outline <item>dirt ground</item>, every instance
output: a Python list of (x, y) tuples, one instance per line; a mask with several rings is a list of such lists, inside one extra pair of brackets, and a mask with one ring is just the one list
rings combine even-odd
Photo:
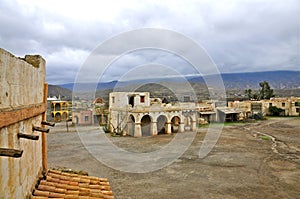
[[(276, 198), (280, 199), (287, 198), (300, 198), (300, 118), (296, 117), (289, 118), (271, 118), (263, 121), (225, 126), (217, 143), (211, 152), (204, 159), (199, 159), (198, 155), (201, 144), (208, 128), (199, 128), (194, 140), (190, 146), (180, 158), (170, 165), (159, 170), (143, 174), (122, 172), (108, 167), (97, 160), (86, 150), (74, 128), (69, 128), (69, 132), (66, 132), (66, 128), (63, 124), (53, 128), (48, 135), (48, 159), (49, 167), (64, 167), (86, 171), (91, 175), (108, 178), (115, 197), (120, 199), (127, 198), (153, 198), (158, 199), (181, 198), (220, 198), (224, 199), (243, 198)], [(114, 144), (128, 151), (147, 152), (159, 149), (171, 141), (175, 135), (160, 135), (153, 137), (134, 138), (130, 137), (112, 137), (107, 135)], [(88, 134), (91, 129), (95, 131), (99, 127), (79, 127)]]

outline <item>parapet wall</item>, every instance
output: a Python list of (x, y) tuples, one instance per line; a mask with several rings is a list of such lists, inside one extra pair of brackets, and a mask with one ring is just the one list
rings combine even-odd
[[(46, 109), (46, 104), (44, 98), (47, 91), (45, 81), (45, 61), (40, 55), (26, 55), (25, 58), (18, 58), (6, 51), (0, 48), (0, 148), (2, 149), (0, 159), (0, 199), (20, 198), (28, 198), (32, 191), (39, 176), (41, 176), (43, 169), (43, 151), (45, 136), (41, 132), (33, 131), (33, 126), (41, 127), (41, 123)], [(14, 149), (22, 152), (20, 157), (3, 153), (7, 149)], [(20, 133), (32, 136), (38, 135), (38, 140), (34, 140), (20, 137)]]

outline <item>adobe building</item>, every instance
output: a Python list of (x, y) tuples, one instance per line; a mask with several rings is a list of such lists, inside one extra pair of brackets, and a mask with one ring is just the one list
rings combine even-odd
[(150, 92), (113, 92), (109, 94), (109, 127), (111, 132), (121, 133), (124, 135), (130, 135), (136, 137), (155, 135), (162, 133), (170, 134), (177, 132), (182, 132), (186, 130), (195, 131), (197, 123), (197, 110), (196, 103), (182, 103), (178, 102), (174, 104), (169, 104), (163, 103), (161, 99), (157, 98), (150, 98)]
[(72, 123), (76, 125), (93, 125), (94, 123), (93, 111), (91, 110), (77, 110), (72, 112)]
[(284, 111), (281, 116), (299, 116), (300, 114), (300, 97), (291, 97), (289, 98), (271, 98), (270, 100), (250, 101), (251, 100), (245, 101), (238, 101), (228, 102), (228, 107), (241, 109), (242, 110), (246, 113), (247, 117), (253, 114), (256, 114), (260, 112), (265, 116), (270, 114), (269, 109), (271, 106), (275, 106), (284, 110)]
[(48, 170), (47, 161), (47, 139), (46, 134), (50, 131), (43, 125), (54, 125), (46, 121), (47, 97), (47, 92), (48, 86), (45, 82), (45, 61), (40, 55), (26, 55), (25, 58), (18, 58), (6, 51), (0, 48), (0, 114), (0, 199), (20, 199), (63, 198), (102, 198), (113, 199), (114, 197), (107, 179), (103, 178), (73, 174), (55, 170)]
[(106, 105), (105, 101), (101, 98), (96, 98), (93, 102), (93, 111), (94, 119), (94, 123), (98, 123), (100, 125), (105, 125), (107, 124), (108, 116), (108, 107)]
[(46, 107), (47, 85), (45, 82), (45, 61), (40, 55), (26, 55), (25, 58), (18, 58), (6, 51), (0, 48), (0, 115), (0, 195), (2, 199), (21, 198), (29, 198), (39, 177), (47, 170), (46, 136), (46, 132), (40, 132), (42, 126), (42, 120), (46, 120)]

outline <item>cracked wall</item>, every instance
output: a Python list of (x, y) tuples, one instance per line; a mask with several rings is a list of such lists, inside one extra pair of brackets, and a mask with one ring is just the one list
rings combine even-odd
[[(41, 133), (36, 132), (32, 132), (32, 125), (41, 126), (42, 115), (37, 115), (12, 124), (7, 125), (1, 120), (2, 128), (0, 125), (0, 148), (15, 149), (23, 150), (23, 155), (19, 158), (0, 156), (0, 199), (20, 198), (28, 198), (32, 191), (38, 178), (42, 173), (42, 138)], [(0, 114), (2, 114), (20, 110), (40, 104), (43, 104), (45, 77), (45, 61), (40, 55), (26, 55), (25, 58), (18, 58), (6, 51), (0, 48)], [(39, 135), (39, 140), (31, 140), (18, 138), (17, 133), (19, 133)]]

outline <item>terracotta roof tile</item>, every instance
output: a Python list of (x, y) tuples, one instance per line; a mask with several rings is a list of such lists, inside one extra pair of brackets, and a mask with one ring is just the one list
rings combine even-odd
[(105, 178), (100, 178), (91, 176), (87, 176), (59, 171), (55, 170), (49, 170), (47, 174), (46, 179), (40, 181), (38, 186), (33, 192), (32, 199), (44, 199), (48, 198), (65, 199), (114, 199), (113, 193), (110, 188), (109, 181)]

